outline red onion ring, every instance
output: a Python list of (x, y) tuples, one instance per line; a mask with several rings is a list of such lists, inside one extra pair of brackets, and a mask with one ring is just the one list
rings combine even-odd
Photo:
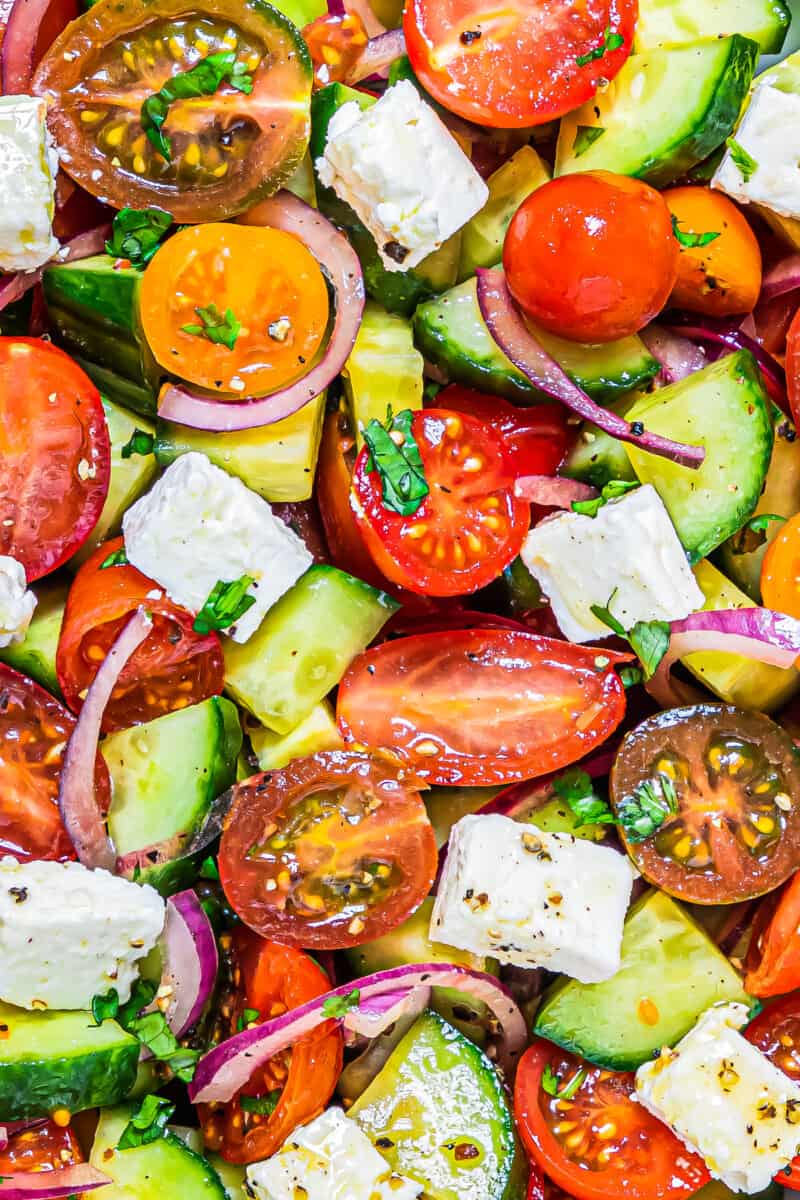
[(188, 1093), (193, 1103), (227, 1101), (247, 1083), (253, 1072), (280, 1051), (289, 1047), (330, 1018), (323, 1016), (323, 1005), (332, 998), (345, 998), (356, 988), (360, 994), (359, 1006), (383, 994), (434, 986), (454, 988), (484, 1002), (492, 1012), (500, 1027), (498, 1059), (508, 1071), (512, 1070), (527, 1041), (527, 1030), (524, 1017), (507, 990), (493, 976), (445, 963), (407, 965), (380, 972), (338, 987), (278, 1017), (237, 1034), (216, 1046), (200, 1059)]
[(361, 1003), (355, 1008), (348, 1011), (343, 1019), (343, 1027), (348, 1034), (370, 1039), (377, 1037), (403, 1016), (418, 1016), (429, 1004), (431, 987), (421, 986), (416, 988), (401, 990), (372, 998)]
[(111, 1178), (88, 1163), (77, 1163), (50, 1171), (15, 1172), (4, 1176), (0, 1182), (0, 1196), (5, 1200), (56, 1200), (107, 1185), (112, 1182)]
[(751, 336), (734, 324), (706, 316), (699, 317), (693, 314), (677, 314), (669, 328), (679, 334), (728, 348), (732, 351), (744, 349), (752, 354), (761, 370), (767, 392), (776, 405), (787, 415), (791, 416), (786, 395), (785, 373), (779, 363)]
[(800, 288), (800, 254), (795, 253), (787, 256), (774, 265), (763, 277), (760, 300), (769, 300)]
[(683, 379), (709, 364), (703, 350), (688, 339), (681, 336), (656, 324), (652, 324), (639, 333), (640, 338), (661, 367), (660, 377), (664, 383), (671, 383)]
[(67, 744), (60, 778), (58, 802), (62, 821), (71, 839), (80, 863), (90, 868), (115, 869), (116, 856), (95, 796), (94, 784), (96, 760), (103, 714), (124, 666), (152, 629), (152, 619), (139, 607), (115, 640), (89, 688), (75, 726)]
[[(80, 234), (63, 245), (49, 265), (75, 261), (100, 253), (104, 250), (106, 240), (111, 236), (111, 224), (106, 224)], [(0, 311), (21, 298), (29, 290), (42, 280), (45, 266), (30, 272), (16, 272), (4, 277), (0, 283)]]
[(482, 316), (493, 338), (501, 350), (535, 387), (558, 400), (575, 413), (617, 439), (634, 444), (647, 452), (663, 456), (680, 465), (697, 469), (702, 463), (706, 454), (703, 446), (690, 446), (647, 432), (636, 434), (628, 421), (597, 404), (570, 379), (560, 366), (543, 348), (525, 325), (514, 303), (501, 270), (478, 268), (477, 273), (477, 297)]
[(514, 485), (515, 496), (540, 506), (569, 509), (572, 503), (593, 499), (599, 495), (597, 489), (585, 483), (565, 477), (540, 475), (531, 475), (517, 478)]
[(10, 10), (0, 51), (0, 71), (2, 75), (2, 93), (6, 95), (29, 93), (35, 66), (36, 48), (40, 30), (55, 0), (14, 0)]
[(292, 414), (319, 395), (340, 372), (352, 349), (359, 328), (365, 300), (364, 282), (359, 260), (346, 238), (321, 214), (287, 191), (283, 191), (262, 202), (238, 219), (239, 223), (277, 228), (294, 235), (314, 254), (334, 288), (335, 296), (335, 317), (329, 341), (322, 358), (302, 378), (267, 396), (228, 401), (197, 393), (178, 383), (168, 383), (162, 389), (159, 400), (159, 417), (191, 427), (220, 432), (253, 428), (272, 424)]
[(353, 86), (372, 75), (385, 70), (398, 58), (406, 53), (405, 39), (402, 29), (392, 29), (370, 39), (349, 71), (344, 81), (348, 86)]
[(175, 1036), (180, 1037), (196, 1024), (214, 988), (218, 967), (218, 954), (216, 940), (207, 916), (194, 890), (188, 889), (174, 895), (167, 900), (165, 925), (161, 940), (164, 962), (161, 984), (172, 989), (169, 1005), (164, 1015)]

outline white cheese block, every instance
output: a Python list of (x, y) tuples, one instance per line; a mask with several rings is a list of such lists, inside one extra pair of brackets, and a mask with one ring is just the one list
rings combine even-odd
[(739, 202), (760, 204), (785, 217), (800, 219), (800, 95), (782, 91), (765, 81), (756, 88), (743, 118), (734, 136), (736, 141), (749, 155), (756, 165), (752, 172), (743, 174), (731, 149), (727, 150), (712, 180), (712, 187), (723, 191)]
[(0, 96), (0, 269), (30, 271), (42, 266), (59, 250), (59, 244), (52, 232), (55, 184), (58, 160), (46, 129), (46, 103), (44, 99), (25, 95)]
[(12, 644), (23, 640), (37, 604), (37, 598), (26, 586), (26, 574), (23, 565), (12, 556), (0, 556), (0, 648), (4, 648)]

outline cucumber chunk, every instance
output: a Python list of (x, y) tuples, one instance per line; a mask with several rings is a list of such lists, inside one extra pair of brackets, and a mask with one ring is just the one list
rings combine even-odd
[(207, 1160), (190, 1148), (175, 1134), (168, 1132), (155, 1140), (140, 1146), (122, 1150), (117, 1149), (120, 1138), (131, 1117), (136, 1111), (136, 1105), (123, 1105), (101, 1112), (90, 1156), (91, 1164), (111, 1177), (111, 1183), (105, 1186), (106, 1200), (158, 1200), (171, 1195), (186, 1200), (227, 1200), (227, 1194), (215, 1170)]
[(247, 731), (261, 771), (280, 769), (296, 758), (303, 757), (322, 751), (343, 748), (343, 740), (339, 733), (331, 707), (327, 701), (323, 699), (296, 728), (284, 735), (279, 735), (259, 725), (249, 725)]
[(473, 276), (478, 267), (492, 267), (501, 261), (505, 236), (515, 211), (527, 197), (550, 178), (549, 168), (533, 147), (525, 145), (492, 174), (487, 181), (489, 196), (488, 203), (463, 227), (459, 268), (459, 281)]
[(243, 645), (224, 638), (225, 686), (230, 695), (262, 723), (275, 732), (283, 735), (297, 727), (340, 680), (353, 658), (366, 648), (399, 605), (391, 597), (346, 573), (328, 565), (314, 564), (267, 614), (258, 631)]
[[(427, 1011), (411, 1027), (376, 1078), (347, 1112), (376, 1144), (380, 1138), (380, 1151), (397, 1173), (423, 1184), (428, 1200), (498, 1200), (509, 1195), (515, 1149), (513, 1123), (498, 1075), (488, 1057), (435, 1013)], [(459, 1147), (469, 1145), (479, 1152), (473, 1157), (457, 1156)]]
[(641, 422), (645, 429), (685, 443), (704, 445), (707, 454), (702, 465), (696, 470), (680, 466), (628, 444), (624, 447), (639, 481), (652, 484), (661, 496), (692, 564), (706, 556), (741, 526), (753, 511), (761, 493), (774, 444), (771, 409), (757, 364), (749, 351), (739, 351), (721, 359), (685, 379), (636, 400), (626, 413), (627, 420)]
[(356, 341), (342, 373), (351, 424), (355, 430), (359, 448), (363, 445), (362, 430), (373, 418), (383, 423), (386, 419), (388, 406), (395, 413), (408, 409), (414, 411), (422, 408), (423, 386), (423, 357), (415, 347), (410, 323), (403, 317), (388, 312), (372, 300), (366, 306)]
[[(439, 297), (421, 303), (414, 316), (414, 338), (425, 358), (443, 369), (453, 381), (526, 403), (545, 398), (513, 365), (494, 342), (481, 316), (476, 297), (476, 281), (471, 278)], [(556, 359), (575, 382), (597, 400), (610, 400), (631, 389), (643, 385), (658, 372), (659, 366), (638, 337), (634, 336), (600, 346), (590, 346), (568, 341), (536, 328), (536, 335), (546, 350)]]
[(69, 582), (59, 579), (48, 579), (36, 583), (34, 590), (37, 597), (37, 606), (23, 640), (0, 649), (0, 661), (33, 679), (53, 695), (61, 697), (55, 664), (57, 648), (69, 586)]
[[(556, 155), (555, 175), (600, 169), (640, 177), (660, 187), (672, 182), (719, 147), (733, 130), (752, 79), (759, 52), (758, 43), (738, 35), (667, 50), (652, 50), (629, 58), (607, 89), (562, 119)], [(588, 146), (582, 132), (586, 127), (604, 131)]]
[(59, 1108), (73, 1112), (116, 1103), (129, 1094), (135, 1083), (140, 1049), (138, 1041), (110, 1019), (97, 1026), (89, 1012), (28, 1011), (0, 1003), (0, 1025), (4, 1032), (0, 1045), (0, 1121), (46, 1117)]
[(738, 33), (756, 41), (764, 54), (778, 53), (783, 45), (791, 20), (790, 10), (783, 0), (699, 0), (641, 0), (634, 39), (634, 54), (657, 48), (671, 48), (728, 36)]
[(634, 481), (636, 477), (622, 442), (589, 423), (585, 423), (564, 463), (560, 469), (560, 473), (589, 484), (600, 490), (611, 480)]
[(575, 980), (559, 980), (546, 995), (535, 1020), (535, 1033), (605, 1068), (622, 1071), (634, 1070), (665, 1045), (671, 1046), (688, 1032), (702, 1012), (719, 1001), (752, 1004), (730, 962), (678, 903), (661, 891), (651, 890), (630, 909), (623, 932), (621, 969), (613, 978), (601, 984), (584, 985)]

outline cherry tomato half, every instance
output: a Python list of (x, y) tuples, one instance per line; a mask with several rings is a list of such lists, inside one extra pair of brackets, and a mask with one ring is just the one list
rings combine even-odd
[[(762, 560), (760, 582), (763, 603), (767, 607), (800, 619), (800, 512), (779, 525), (777, 532), (770, 543)], [(787, 366), (790, 357), (787, 353)]]
[(408, 53), (413, 69), (425, 87), (444, 107), (468, 120), (492, 127), (527, 127), (554, 119), (579, 106), (595, 93), (600, 78), (613, 79), (629, 56), (638, 8), (637, 0), (508, 0), (491, 7), (483, 0), (409, 0), (405, 7), (403, 25)]
[(540, 404), (525, 408), (519, 408), (499, 397), (487, 394), (453, 383), (437, 393), (435, 408), (466, 414), (489, 426), (498, 436), (502, 443), (514, 477), (554, 474), (561, 463), (573, 439), (566, 422), (567, 411), (559, 404)]
[(3, 1176), (16, 1172), (31, 1172), (50, 1171), (83, 1162), (84, 1158), (78, 1139), (70, 1126), (61, 1127), (51, 1120), (45, 1120), (9, 1133), (8, 1143), (0, 1153), (0, 1172)]
[(774, 893), (761, 902), (755, 919), (745, 961), (746, 973), (745, 986), (749, 994), (759, 997), (781, 995), (800, 987), (800, 874), (796, 874), (781, 893)]
[[(769, 1005), (743, 1030), (745, 1038), (755, 1046), (796, 1084), (800, 1083), (800, 992), (795, 992)], [(794, 1190), (800, 1190), (800, 1155), (793, 1160), (788, 1171), (780, 1171), (775, 1181), (784, 1187)]]
[[(75, 717), (57, 700), (31, 680), (4, 665), (0, 665), (0, 855), (9, 854), (21, 861), (36, 859), (68, 860), (75, 857), (72, 843), (62, 823), (58, 806), (59, 780), (65, 747), (75, 725)], [(110, 781), (103, 757), (98, 753), (95, 776), (95, 790), (101, 808), (106, 811), (110, 802)]]
[(222, 835), (219, 857), (220, 878), (227, 898), (242, 920), (257, 932), (288, 944), (323, 949), (339, 949), (372, 940), (398, 925), (415, 910), (430, 890), (437, 870), (436, 841), (422, 801), (407, 773), (394, 759), (374, 753), (331, 751), (293, 760), (285, 769), (255, 776), (237, 785)]
[(137, 607), (142, 605), (153, 615), (153, 628), (125, 666), (104, 713), (103, 728), (106, 732), (124, 729), (195, 703), (222, 692), (224, 665), (218, 634), (199, 635), (192, 630), (193, 614), (170, 602), (160, 587), (130, 565), (102, 566), (124, 546), (120, 537), (99, 546), (77, 572), (68, 596), (56, 657), (58, 681), (69, 707), (79, 712), (87, 689), (119, 632)]
[[(617, 1073), (600, 1068), (540, 1039), (527, 1050), (518, 1067), (515, 1088), (515, 1112), (522, 1140), (531, 1158), (561, 1187), (579, 1200), (607, 1200), (611, 1197), (627, 1197), (631, 1200), (684, 1200), (710, 1180), (702, 1159), (687, 1150), (669, 1129), (632, 1098), (636, 1081), (633, 1073)], [(540, 1085), (546, 1067), (570, 1093), (580, 1081), (569, 1099), (551, 1095)]]
[(388, 642), (357, 657), (345, 675), (338, 692), (337, 721), (345, 740), (390, 748), (413, 766), (415, 773), (432, 784), (451, 785), (505, 784), (534, 777), (575, 762), (605, 740), (619, 724), (625, 713), (625, 691), (613, 667), (630, 656), (505, 629), (456, 629), (445, 632), (417, 635)]
[[(333, 1092), (342, 1066), (343, 1038), (335, 1022), (326, 1022), (296, 1043), (290, 1050), (280, 1052), (255, 1072), (245, 1087), (226, 1104), (198, 1105), (198, 1114), (207, 1148), (220, 1154), (229, 1162), (244, 1164), (262, 1160), (274, 1154), (296, 1127), (314, 1119), (324, 1109)], [(247, 929), (239, 927), (221, 939), (221, 949), (230, 979), (217, 1004), (220, 1015), (213, 1041), (228, 1039), (251, 1021), (262, 1022), (297, 1007), (329, 990), (331, 985), (325, 973), (303, 951), (263, 939)]]
[(670, 210), (679, 247), (678, 275), (671, 299), (671, 305), (714, 316), (747, 313), (755, 307), (761, 288), (762, 270), (761, 253), (758, 241), (741, 211), (721, 192), (698, 186), (681, 186), (664, 191), (663, 196)]
[(670, 212), (660, 194), (642, 181), (604, 171), (562, 176), (538, 188), (523, 202), (511, 221), (504, 244), (503, 262), (510, 291), (521, 308), (537, 323), (560, 336), (587, 343), (608, 342), (637, 332), (656, 316), (666, 304), (677, 278), (679, 247), (673, 235)]
[(798, 307), (790, 323), (786, 337), (786, 355), (785, 362), (787, 390), (791, 412), (796, 426), (800, 423), (800, 307)]
[(367, 446), (360, 451), (354, 470), (351, 504), (366, 545), (381, 572), (389, 579), (412, 591), (435, 596), (459, 595), (475, 591), (493, 581), (518, 554), (531, 521), (528, 503), (514, 496), (512, 468), (499, 437), (487, 426), (469, 416), (432, 409), (415, 413), (410, 429), (421, 456), (429, 493), (414, 513), (405, 517), (384, 505), (382, 480)]
[(660, 828), (644, 840), (633, 842), (620, 830), (625, 846), (645, 879), (685, 901), (703, 904), (731, 904), (766, 893), (783, 883), (800, 865), (800, 813), (796, 799), (800, 794), (800, 769), (791, 738), (765, 715), (718, 704), (698, 704), (664, 711), (646, 719), (625, 737), (610, 776), (610, 799), (618, 816), (622, 805), (654, 793), (672, 808)]
[(0, 337), (0, 445), (3, 467), (0, 483), (0, 554), (16, 557), (25, 567), (28, 583), (54, 570), (80, 548), (96, 524), (107, 495), (110, 476), (110, 441), (100, 396), (94, 384), (65, 353), (49, 343), (29, 338)]

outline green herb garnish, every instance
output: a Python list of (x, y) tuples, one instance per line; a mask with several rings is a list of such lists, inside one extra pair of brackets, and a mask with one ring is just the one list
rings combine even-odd
[(115, 1019), (119, 1011), (119, 1000), (117, 990), (113, 988), (104, 995), (100, 995), (92, 997), (91, 1007), (92, 1015), (96, 1025), (101, 1025), (105, 1019)]
[(128, 442), (121, 448), (121, 455), (122, 459), (130, 459), (133, 455), (144, 456), (148, 456), (154, 453), (155, 436), (136, 427)]
[(155, 1141), (164, 1136), (167, 1123), (175, 1110), (175, 1105), (161, 1097), (149, 1093), (142, 1101), (123, 1131), (117, 1146), (118, 1151), (138, 1147)]
[(140, 112), (141, 125), (149, 141), (168, 163), (172, 160), (172, 146), (162, 128), (169, 112), (170, 105), (177, 100), (213, 95), (224, 81), (239, 91), (249, 95), (253, 89), (253, 80), (244, 63), (238, 62), (234, 51), (212, 53), (189, 69), (170, 78), (159, 91), (149, 96), (142, 105)]
[(673, 231), (674, 236), (681, 246), (687, 248), (702, 248), (714, 241), (720, 236), (720, 232), (712, 232), (696, 233), (692, 231), (681, 231), (678, 218), (673, 214), (671, 218)]
[(630, 481), (612, 480), (604, 485), (599, 496), (589, 500), (572, 502), (571, 508), (574, 512), (594, 518), (600, 509), (610, 501), (617, 499), (640, 486), (639, 481)]
[(642, 664), (645, 679), (651, 679), (668, 648), (670, 639), (670, 627), (667, 621), (638, 621), (631, 629), (626, 631), (622, 624), (610, 611), (610, 606), (616, 594), (616, 588), (608, 601), (607, 606), (591, 605), (590, 610), (594, 616), (619, 636), (627, 640)]
[(429, 493), (429, 489), (419, 449), (412, 433), (413, 412), (405, 410), (393, 417), (390, 411), (385, 425), (373, 418), (363, 431), (364, 440), (370, 452), (370, 461), (367, 467), (368, 471), (377, 470), (380, 477), (382, 488), (382, 501), (385, 508), (404, 516), (414, 515)]
[(601, 59), (607, 53), (621, 48), (624, 44), (624, 37), (618, 33), (613, 33), (609, 24), (604, 31), (602, 44), (596, 47), (587, 53), (576, 57), (575, 61), (578, 66), (582, 67), (593, 61)]
[(190, 1082), (193, 1077), (200, 1051), (186, 1048), (180, 1045), (169, 1027), (163, 1014), (159, 1011), (153, 1011), (131, 1020), (126, 1027), (151, 1053), (154, 1058), (168, 1066), (174, 1075), (183, 1082)]
[(279, 1088), (271, 1091), (261, 1097), (257, 1097), (245, 1095), (240, 1095), (239, 1102), (241, 1109), (246, 1112), (262, 1115), (271, 1115), (275, 1110), (279, 1102), (283, 1090)]
[(237, 1024), (237, 1031), (241, 1032), (250, 1024), (257, 1021), (260, 1014), (259, 1010), (245, 1007), (238, 1019)]
[(101, 570), (117, 566), (128, 565), (128, 560), (124, 546), (123, 546), (108, 556), (100, 565)]
[(220, 877), (217, 863), (213, 856), (209, 855), (203, 860), (199, 872), (199, 877), (207, 880), (219, 881)]
[(322, 1015), (327, 1018), (337, 1018), (345, 1016), (348, 1011), (353, 1008), (358, 1006), (360, 1001), (360, 989), (354, 988), (351, 992), (343, 996), (331, 996), (323, 1003), (322, 1010)]
[(138, 269), (143, 269), (156, 252), (172, 222), (171, 214), (153, 206), (142, 210), (127, 207), (120, 210), (113, 218), (111, 240), (106, 242), (105, 248), (107, 253), (115, 257), (129, 260), (132, 266)]
[(730, 541), (731, 554), (740, 555), (753, 552), (765, 543), (769, 524), (773, 522), (784, 522), (786, 518), (776, 514), (770, 514), (764, 513), (750, 518), (732, 537)]
[(541, 1077), (541, 1088), (550, 1096), (568, 1100), (574, 1098), (587, 1076), (587, 1071), (584, 1067), (580, 1069), (562, 1086), (560, 1078), (553, 1070), (551, 1066), (547, 1063)]
[(220, 313), (215, 303), (211, 303), (204, 307), (197, 306), (194, 310), (200, 320), (201, 324), (189, 324), (182, 326), (181, 330), (193, 336), (203, 337), (214, 344), (223, 345), (232, 352), (234, 348), (241, 329), (241, 324), (236, 318), (231, 308), (227, 308), (224, 314)]
[(663, 824), (667, 817), (675, 814), (678, 809), (678, 802), (673, 782), (665, 774), (659, 773), (654, 777), (641, 783), (617, 805), (617, 821), (624, 831), (629, 842), (636, 843), (643, 841), (654, 834)]
[(730, 152), (732, 160), (738, 169), (745, 183), (749, 182), (752, 176), (758, 168), (758, 162), (731, 136), (726, 141), (726, 145)]
[(619, 668), (618, 673), (621, 682), (626, 690), (644, 682), (644, 673), (641, 668), (629, 665), (624, 665)]
[(201, 634), (227, 629), (237, 621), (255, 604), (256, 598), (247, 591), (255, 581), (252, 576), (245, 574), (235, 581), (226, 582), (219, 579), (193, 621), (193, 630)]
[(608, 804), (594, 789), (590, 776), (584, 771), (578, 768), (572, 768), (553, 781), (552, 787), (557, 796), (564, 800), (575, 817), (574, 828), (595, 824), (612, 824), (615, 820), (614, 815)]
[(594, 126), (578, 125), (577, 127), (572, 149), (575, 157), (578, 158), (588, 151), (590, 148), (606, 131), (604, 127)]

